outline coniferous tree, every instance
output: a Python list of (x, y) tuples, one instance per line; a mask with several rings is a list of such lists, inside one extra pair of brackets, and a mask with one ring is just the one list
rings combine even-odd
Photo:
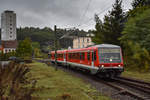
[(103, 24), (101, 20), (99, 19), (98, 15), (95, 14), (95, 23), (96, 21), (95, 29), (97, 30), (93, 31), (94, 35), (94, 38), (93, 36), (92, 40), (94, 43), (99, 44), (103, 43)]
[(137, 7), (146, 6), (150, 5), (150, 0), (134, 0), (132, 3), (132, 5), (133, 9)]
[[(136, 11), (136, 16), (132, 17), (129, 18), (124, 29), (122, 33), (123, 34), (121, 38), (120, 37), (121, 42), (123, 45), (125, 49), (124, 50), (124, 56), (127, 58), (123, 60), (126, 62), (126, 63), (128, 67), (133, 68), (138, 68), (140, 70), (148, 71), (150, 67), (150, 35), (150, 17), (149, 19), (150, 13), (150, 8), (141, 13), (137, 13)], [(137, 62), (139, 63), (134, 63)]]
[(115, 5), (114, 3), (112, 11), (108, 12), (110, 13), (104, 17), (103, 32), (104, 37), (104, 41), (102, 42), (107, 43), (113, 44), (120, 45), (120, 43), (119, 38), (121, 37), (121, 33), (123, 29), (125, 20), (125, 15), (123, 11), (121, 6), (122, 4), (122, 0), (116, 0)]
[(106, 43), (120, 45), (120, 41), (119, 38), (121, 37), (121, 33), (124, 27), (124, 25), (126, 18), (125, 14), (122, 9), (121, 4), (122, 6), (122, 0), (116, 0), (115, 5), (114, 3), (113, 8), (110, 12), (109, 10), (109, 14), (105, 15), (103, 24), (102, 22), (97, 15), (95, 15), (95, 19), (96, 25), (95, 26), (96, 30), (94, 31), (95, 37), (93, 39), (94, 42), (97, 43)]

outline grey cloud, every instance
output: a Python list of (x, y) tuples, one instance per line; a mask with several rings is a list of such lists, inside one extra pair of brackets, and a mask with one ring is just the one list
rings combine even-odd
[[(104, 14), (106, 14), (108, 10), (103, 10), (109, 7), (110, 10), (111, 8), (112, 3), (113, 4), (115, 0), (91, 0), (91, 3), (87, 13), (86, 12), (86, 16), (83, 17), (85, 18), (81, 18), (87, 6), (89, 0), (0, 0), (0, 12), (2, 13), (5, 9), (14, 10), (17, 14), (17, 26), (26, 26), (43, 27), (47, 26), (48, 27), (53, 27), (55, 24), (59, 26), (60, 27), (67, 27), (76, 26), (80, 23), (84, 23), (85, 22), (91, 18), (94, 17), (94, 14), (102, 11), (104, 12), (100, 15), (100, 18), (103, 18)], [(94, 28), (94, 22), (92, 19), (92, 21), (83, 26), (82, 26), (78, 28), (87, 29), (85, 30), (89, 29)], [(125, 0), (123, 1), (124, 9), (128, 9), (131, 8), (131, 4), (130, 6), (131, 1), (129, 0)]]

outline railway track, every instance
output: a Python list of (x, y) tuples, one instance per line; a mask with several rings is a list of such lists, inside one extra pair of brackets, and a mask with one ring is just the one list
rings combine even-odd
[[(150, 100), (150, 98), (149, 93), (145, 92), (146, 93), (141, 94), (141, 91), (136, 92), (138, 91), (134, 90), (135, 89), (139, 90), (138, 86), (135, 85), (133, 88), (132, 85), (128, 85), (131, 84), (124, 81), (121, 81), (116, 79), (112, 79), (114, 80), (110, 82), (108, 81), (101, 80), (99, 81), (105, 84), (118, 90), (118, 92), (113, 94), (112, 93), (112, 97), (114, 95), (122, 94), (120, 95), (128, 95), (135, 98), (137, 100)], [(131, 89), (130, 89), (126, 86), (130, 86)], [(145, 90), (141, 89), (141, 88), (139, 89), (143, 91), (142, 92)], [(118, 84), (118, 81), (120, 81), (120, 84)]]
[[(92, 76), (86, 73), (84, 73), (80, 71), (76, 71), (64, 68), (65, 67), (60, 67), (60, 66), (58, 67), (68, 72), (72, 72), (70, 73), (75, 72), (73, 73), (81, 72), (80, 74), (87, 76), (87, 77), (92, 79), (92, 80), (106, 85), (116, 90), (113, 91), (118, 91), (111, 94), (112, 97), (118, 95), (125, 96), (123, 97), (129, 96), (129, 98), (127, 99), (119, 99), (119, 98), (116, 100), (150, 100), (150, 83), (139, 80), (129, 78), (125, 77), (118, 77), (111, 80), (100, 79), (99, 77)], [(39, 62), (48, 63), (45, 61), (41, 61)]]
[(142, 81), (139, 81), (135, 80), (137, 81), (130, 79), (131, 80), (127, 80), (128, 78), (121, 77), (119, 78), (114, 79), (115, 81), (120, 83), (125, 84), (128, 86), (129, 86), (138, 90), (146, 93), (150, 95), (150, 83)]

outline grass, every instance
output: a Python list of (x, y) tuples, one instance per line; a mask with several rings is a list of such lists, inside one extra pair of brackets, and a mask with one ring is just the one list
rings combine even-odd
[(130, 71), (128, 70), (124, 72), (123, 71), (122, 76), (133, 78), (134, 78), (142, 80), (149, 82), (150, 82), (150, 72), (148, 73), (149, 72), (145, 73), (141, 73), (137, 71)]
[(109, 100), (111, 99), (107, 97), (102, 95), (95, 89), (90, 85), (86, 83), (82, 80), (69, 74), (64, 72), (60, 70), (56, 71), (55, 70), (53, 67), (48, 67), (46, 64), (35, 62), (34, 63), (28, 64), (30, 68), (31, 69), (29, 74), (28, 75), (31, 79), (35, 79), (37, 80), (37, 84), (36, 85), (35, 91), (32, 96), (33, 100)]

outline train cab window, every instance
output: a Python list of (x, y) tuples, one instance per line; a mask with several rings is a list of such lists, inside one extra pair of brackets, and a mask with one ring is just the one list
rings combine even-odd
[(87, 60), (90, 60), (90, 52), (88, 52), (87, 55)]

